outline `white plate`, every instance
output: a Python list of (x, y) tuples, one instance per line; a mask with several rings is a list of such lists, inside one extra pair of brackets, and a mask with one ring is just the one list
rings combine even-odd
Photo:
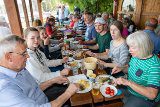
[(84, 51), (88, 51), (90, 49), (81, 49)]
[(87, 79), (86, 75), (82, 74), (77, 74), (79, 75), (70, 76), (66, 78), (68, 79), (70, 83), (73, 83), (78, 80), (83, 79), (87, 80)]
[(72, 43), (76, 44), (80, 43), (78, 41), (73, 41)]
[[(95, 80), (95, 81), (103, 84), (107, 84), (105, 83), (109, 84), (110, 81), (109, 80), (105, 81), (101, 80), (101, 78), (104, 78), (102, 77), (107, 78), (108, 78), (113, 81), (116, 79), (112, 76), (110, 75), (102, 74), (104, 75), (98, 75)], [(116, 87), (116, 84), (112, 84), (115, 85)]]
[(89, 92), (92, 88), (92, 82), (87, 79), (81, 79), (77, 80), (73, 83), (77, 83), (81, 80), (87, 81), (89, 83), (89, 87), (83, 90), (76, 92), (79, 93), (85, 93)]
[[(105, 84), (100, 87), (100, 91), (104, 97), (110, 98), (115, 96), (117, 94), (117, 90), (115, 86), (106, 84)], [(113, 96), (109, 96), (111, 95), (104, 93), (106, 92), (106, 88), (109, 87), (111, 87), (109, 88), (114, 90), (114, 95)]]

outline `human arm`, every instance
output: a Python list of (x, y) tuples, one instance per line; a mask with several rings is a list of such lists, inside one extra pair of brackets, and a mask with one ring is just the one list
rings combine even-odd
[(41, 65), (40, 63), (34, 54), (29, 54), (30, 57), (27, 59), (26, 68), (30, 73), (36, 80), (38, 83), (41, 83), (48, 80), (58, 76), (60, 76), (60, 71), (54, 72), (50, 72), (49, 68), (46, 66)]
[(100, 65), (104, 65), (103, 66), (112, 68), (116, 66), (116, 64), (114, 63), (107, 63), (101, 60), (98, 60), (98, 62)]
[(86, 54), (92, 57), (95, 57), (99, 59), (108, 59), (108, 52), (98, 53), (94, 53), (90, 51), (87, 51)]
[(56, 51), (60, 49), (60, 45), (56, 44), (53, 46), (49, 46), (49, 52), (52, 52)]
[(112, 70), (111, 74), (115, 74), (121, 71), (123, 71), (125, 73), (129, 72), (128, 71), (128, 65), (124, 65), (123, 67), (114, 66)]
[(128, 79), (121, 78), (119, 78), (115, 80), (115, 83), (119, 85), (123, 85), (128, 86), (138, 93), (150, 99), (150, 100), (154, 100), (156, 97), (158, 93), (158, 89), (151, 87), (146, 87), (135, 83), (135, 82), (127, 80)]
[(80, 44), (87, 45), (92, 45), (96, 43), (95, 40), (95, 39), (91, 40), (85, 41), (80, 41)]
[(70, 84), (66, 91), (55, 100), (51, 101), (51, 106), (54, 107), (60, 107), (73, 95), (78, 89), (78, 85), (76, 84)]
[(100, 49), (99, 48), (98, 44), (91, 46), (87, 46), (88, 49), (96, 50)]
[[(45, 98), (45, 96), (43, 92), (37, 87), (37, 90), (34, 92), (33, 92), (29, 94), (33, 94), (32, 97), (35, 96), (35, 98), (36, 100), (33, 100), (34, 98), (30, 98), (27, 94), (24, 94), (24, 90), (20, 88), (23, 88), (15, 84), (11, 83), (12, 84), (7, 84), (3, 90), (1, 90), (0, 95), (0, 107), (51, 107), (51, 106), (50, 102), (49, 104), (47, 98)], [(36, 94), (39, 94), (40, 91), (43, 94), (40, 94), (40, 96), (36, 98)], [(42, 99), (43, 97), (43, 100), (40, 101), (40, 99)], [(41, 104), (39, 103), (37, 102), (41, 102)]]
[(65, 77), (59, 76), (57, 77), (56, 77), (41, 83), (40, 86), (41, 90), (43, 91), (52, 85), (56, 83), (57, 84), (61, 84), (67, 82), (69, 80)]
[(63, 65), (62, 64), (67, 62), (68, 61), (68, 57), (64, 57), (63, 59), (51, 60), (45, 58), (46, 63), (48, 67), (55, 67), (59, 65)]

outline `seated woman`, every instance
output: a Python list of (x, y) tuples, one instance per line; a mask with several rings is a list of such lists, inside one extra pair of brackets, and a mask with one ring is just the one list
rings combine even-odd
[(105, 59), (111, 58), (112, 60), (112, 62), (107, 63), (101, 60), (98, 61), (99, 64), (104, 66), (107, 67), (112, 68), (116, 66), (122, 67), (122, 66), (126, 65), (129, 61), (129, 54), (128, 47), (125, 40), (122, 36), (123, 25), (122, 22), (118, 21), (114, 21), (112, 24), (111, 22), (110, 31), (113, 41), (112, 39), (110, 43), (110, 48), (106, 55), (99, 53), (89, 53), (90, 55), (104, 60)]
[[(52, 59), (55, 58), (55, 59), (59, 58), (61, 53), (60, 50), (63, 45), (63, 39), (57, 40), (50, 39), (47, 35), (45, 28), (41, 26), (37, 27), (37, 28), (40, 34), (40, 40), (41, 38), (40, 46), (40, 50), (43, 51), (48, 59)], [(46, 49), (47, 47), (48, 49), (49, 50)]]
[(59, 65), (63, 65), (61, 64), (64, 63), (69, 59), (66, 57), (62, 58), (64, 59), (53, 60), (49, 60), (45, 57), (44, 53), (39, 50), (38, 47), (40, 43), (40, 38), (38, 30), (36, 28), (30, 27), (31, 28), (27, 28), (24, 33), (25, 39), (28, 47), (27, 51), (30, 57), (27, 60), (26, 68), (37, 81), (39, 83), (41, 83), (58, 76), (63, 75), (68, 75), (69, 69), (65, 69), (60, 72), (60, 71), (55, 72), (51, 72), (49, 68), (47, 67), (54, 67)]
[(119, 85), (123, 85), (128, 87), (127, 90), (124, 91), (125, 97), (124, 103), (124, 107), (153, 107), (154, 103), (160, 101), (160, 95), (159, 91), (160, 85), (160, 60), (157, 56), (152, 54), (153, 50), (153, 44), (149, 37), (145, 32), (141, 31), (138, 31), (132, 34), (127, 37), (126, 41), (129, 46), (129, 50), (132, 56), (132, 57), (129, 63), (129, 66), (123, 67), (115, 67), (112, 71), (113, 74), (118, 72), (122, 70), (126, 70), (128, 73), (128, 79), (120, 78), (116, 79), (115, 82)]

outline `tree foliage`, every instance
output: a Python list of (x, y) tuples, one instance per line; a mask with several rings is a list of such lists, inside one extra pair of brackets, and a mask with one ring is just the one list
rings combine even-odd
[(105, 12), (112, 12), (113, 10), (113, 1), (115, 0), (43, 0), (42, 2), (42, 6), (44, 11), (53, 11), (55, 10), (57, 5), (61, 3), (66, 3), (68, 4), (71, 11), (73, 11), (75, 6), (79, 7), (82, 10), (86, 10), (90, 11), (94, 13)]
[(113, 10), (113, 0), (60, 0), (64, 2), (64, 3), (68, 3), (68, 5), (69, 5), (71, 10), (75, 9), (74, 8), (74, 6), (76, 6), (80, 8), (82, 10), (88, 10), (94, 13), (105, 12), (112, 12)]

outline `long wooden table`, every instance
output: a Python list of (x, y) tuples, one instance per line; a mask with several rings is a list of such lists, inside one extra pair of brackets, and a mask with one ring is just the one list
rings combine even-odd
[[(84, 107), (86, 107), (85, 105), (87, 104), (94, 107), (96, 104), (96, 107), (106, 107), (104, 106), (109, 107), (121, 107), (123, 106), (123, 102), (120, 100), (125, 96), (122, 94), (117, 96), (117, 95), (111, 98), (107, 98), (103, 97), (101, 93), (100, 93), (97, 95), (92, 95), (92, 93), (90, 92), (86, 92), (88, 93), (79, 94), (77, 93), (75, 94), (70, 98), (71, 106), (80, 106), (84, 105)], [(97, 105), (98, 103), (102, 103), (98, 105)]]

